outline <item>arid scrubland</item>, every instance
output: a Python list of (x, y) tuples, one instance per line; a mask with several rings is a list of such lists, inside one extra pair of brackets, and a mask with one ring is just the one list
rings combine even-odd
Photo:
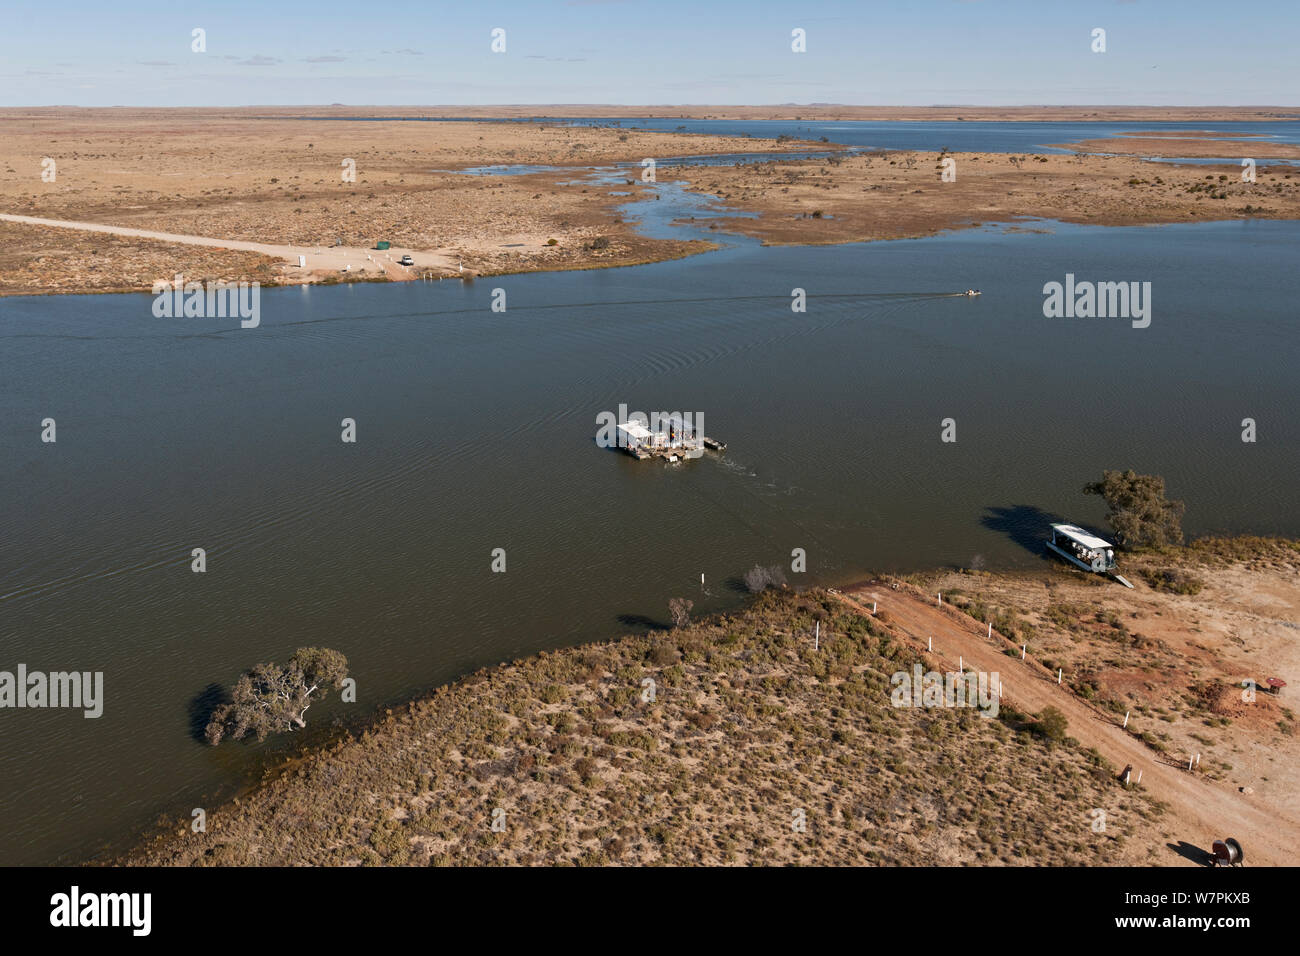
[[(1135, 136), (1078, 144), (1079, 155), (890, 151), (855, 153), (830, 143), (639, 131), (618, 126), (574, 127), (546, 121), (500, 122), (486, 117), (530, 118), (537, 114), (506, 107), (476, 111), (482, 121), (385, 121), (383, 117), (464, 116), (467, 111), (396, 109), (95, 110), (60, 108), (0, 110), (0, 210), (15, 215), (314, 249), (371, 248), (378, 242), (440, 254), (442, 265), (422, 270), (429, 277), (609, 267), (674, 258), (714, 248), (702, 240), (646, 238), (624, 219), (623, 206), (658, 197), (655, 183), (641, 180), (640, 160), (712, 154), (771, 152), (773, 160), (714, 166), (659, 167), (658, 180), (682, 182), (747, 216), (715, 220), (715, 226), (777, 243), (815, 244), (912, 237), (980, 224), (1042, 219), (1101, 225), (1125, 225), (1300, 216), (1300, 171), (1288, 166), (1259, 166), (1255, 182), (1243, 182), (1240, 165), (1180, 165), (1142, 160), (1139, 156), (1295, 157), (1295, 146), (1188, 136)], [(135, 237), (118, 237), (27, 223), (0, 222), (0, 294), (139, 291), (178, 273), (196, 281), (320, 282), (362, 279), (321, 270), (302, 272), (272, 256)], [(1268, 110), (1088, 113), (1003, 110), (961, 113), (963, 119), (1264, 119)], [(919, 118), (917, 111), (798, 109), (735, 108), (719, 113), (685, 109), (680, 115), (800, 119)], [(612, 185), (591, 182), (593, 168), (629, 164)], [(533, 172), (464, 174), (461, 169), (537, 165)], [(811, 149), (832, 154), (804, 160), (781, 155)], [(41, 180), (46, 158), (55, 161), (54, 181)], [(343, 176), (346, 160), (355, 163), (355, 182)], [(575, 107), (572, 115), (603, 115)]]
[[(1300, 217), (1300, 169), (1284, 166), (1258, 166), (1255, 183), (1242, 182), (1240, 165), (1184, 165), (1150, 162), (1126, 156), (891, 151), (810, 159), (776, 159), (730, 166), (692, 166), (680, 171), (695, 190), (715, 196), (721, 202), (758, 217), (727, 219), (724, 227), (775, 244), (830, 243), (915, 237), (985, 223), (1005, 223), (1037, 218), (1093, 225), (1122, 226), (1256, 217), (1289, 219)], [(1219, 143), (1219, 150), (1233, 152), (1255, 144)], [(945, 160), (955, 179), (944, 182)]]
[(1018, 644), (1052, 672), (1060, 668), (1066, 688), (1118, 720), (1130, 713), (1128, 731), (1142, 740), (1157, 759), (1183, 767), (1189, 754), (1202, 755), (1195, 772), (1232, 790), (1253, 794), (1292, 818), (1300, 819), (1300, 721), (1292, 698), (1267, 692), (1267, 677), (1294, 675), (1300, 667), (1300, 542), (1275, 538), (1206, 538), (1183, 548), (1123, 555), (1123, 568), (1136, 587), (1132, 592), (1103, 577), (1061, 567), (1034, 575), (1004, 575), (975, 571), (930, 573), (913, 578), (926, 589), (941, 589), (949, 602)]
[[(747, 139), (526, 123), (318, 121), (264, 117), (253, 111), (0, 109), (0, 210), (9, 214), (128, 227), (178, 234), (309, 247), (372, 246), (380, 239), (401, 247), (448, 251), (472, 274), (611, 266), (672, 258), (710, 246), (700, 242), (648, 239), (620, 219), (616, 208), (644, 189), (637, 166), (617, 188), (596, 188), (578, 180), (592, 165), (636, 164), (646, 157), (797, 147)], [(298, 281), (277, 261), (264, 256), (133, 238), (112, 242), (102, 235), (26, 224), (0, 223), (0, 294), (140, 290), (179, 272), (199, 281)], [(553, 165), (566, 169), (527, 175), (464, 175), (459, 169), (504, 164)], [(55, 160), (55, 181), (42, 182), (43, 159)], [(355, 182), (345, 182), (343, 161), (355, 162)]]
[[(891, 675), (921, 660), (884, 622), (855, 614), (826, 592), (767, 591), (743, 612), (684, 627), (548, 653), (473, 674), (383, 718), (369, 731), (279, 768), (264, 785), (208, 815), (208, 832), (195, 835), (183, 821), (169, 826), (130, 857), (132, 862), (170, 865), (725, 864), (1088, 864), (1148, 860), (1162, 809), (1140, 790), (1120, 787), (1114, 767), (1070, 741), (1045, 737), (1035, 719), (1006, 709), (995, 719), (968, 708), (891, 707)], [(1106, 811), (1105, 833), (1093, 828), (1098, 807)], [(813, 651), (812, 631), (819, 621), (820, 648)]]
[(1103, 139), (1086, 139), (1073, 144), (1053, 144), (1061, 147), (1092, 153), (1111, 153), (1130, 156), (1172, 158), (1216, 158), (1239, 155), (1243, 158), (1300, 160), (1300, 147), (1292, 144), (1271, 142), (1250, 138), (1250, 134), (1241, 134), (1248, 138), (1225, 138), (1209, 131), (1156, 131), (1133, 133), (1126, 136)]
[[(907, 579), (929, 593), (939, 587), (958, 618), (993, 623), (1006, 657), (1004, 680), (1023, 686), (1019, 646), (1025, 644), (1034, 668), (1061, 668), (1060, 694), (1112, 717), (1132, 712), (1126, 732), (1149, 764), (1177, 771), (1185, 752), (1203, 757), (1172, 807), (1148, 786), (1121, 787), (1117, 765), (1070, 735), (1096, 736), (1092, 726), (1052, 733), (1044, 714), (1018, 713), (1013, 692), (994, 719), (973, 708), (894, 707), (891, 674), (937, 663), (887, 605), (901, 596), (885, 580), (881, 612), (857, 613), (844, 593), (767, 590), (739, 613), (549, 653), (480, 671), (381, 717), (370, 728), (267, 770), (262, 784), (209, 814), (206, 834), (166, 820), (126, 860), (159, 865), (834, 864), (1187, 864), (1188, 847), (1218, 836), (1183, 818), (1179, 807), (1208, 787), (1220, 822), (1259, 843), (1263, 838), (1225, 811), (1241, 799), (1289, 819), (1297, 813), (1297, 717), (1286, 700), (1263, 691), (1246, 704), (1239, 680), (1295, 670), (1300, 661), (1293, 621), (1300, 604), (1300, 541), (1235, 538), (1202, 540), (1184, 548), (1125, 555), (1137, 590), (1060, 566), (1029, 574), (932, 572)], [(1092, 828), (1098, 809), (1105, 812), (1104, 833)]]
[(69, 294), (148, 291), (156, 279), (170, 279), (177, 271), (200, 281), (217, 280), (257, 282), (269, 286), (281, 281), (279, 262), (258, 253), (196, 246), (77, 231), (62, 228), (0, 221), (0, 294)]

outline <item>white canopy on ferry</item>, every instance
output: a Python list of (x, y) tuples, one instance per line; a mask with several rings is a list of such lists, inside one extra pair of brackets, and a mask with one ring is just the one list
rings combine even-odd
[(1114, 545), (1094, 535), (1079, 527), (1066, 524), (1053, 524), (1052, 528), (1059, 533), (1075, 541), (1084, 547), (1090, 549), (1112, 549)]
[(619, 430), (624, 432), (633, 438), (644, 440), (652, 437), (652, 433), (642, 424), (636, 421), (623, 422), (617, 426)]

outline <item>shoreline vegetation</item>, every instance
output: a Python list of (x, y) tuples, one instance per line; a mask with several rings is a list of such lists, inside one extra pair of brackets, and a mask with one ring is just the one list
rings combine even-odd
[[(1162, 132), (1069, 144), (1075, 155), (884, 151), (859, 154), (829, 142), (636, 130), (620, 126), (570, 127), (548, 122), (545, 115), (616, 116), (605, 107), (487, 109), (328, 107), (170, 110), (49, 108), (0, 110), (7, 136), (0, 146), (0, 210), (11, 215), (323, 252), (339, 248), (363, 255), (381, 239), (417, 252), (418, 267), (408, 274), (389, 264), (386, 277), (439, 278), (614, 267), (664, 261), (717, 248), (703, 239), (649, 239), (625, 218), (621, 206), (656, 201), (657, 185), (640, 179), (641, 159), (746, 153), (768, 156), (729, 165), (658, 167), (659, 182), (680, 182), (737, 214), (708, 220), (710, 227), (776, 244), (822, 244), (919, 237), (977, 225), (1056, 221), (1100, 225), (1138, 225), (1251, 218), (1300, 219), (1300, 168), (1260, 164), (1254, 182), (1242, 182), (1240, 160), (1206, 165), (1155, 162), (1141, 157), (1300, 157), (1296, 146)], [(0, 220), (0, 295), (149, 292), (157, 281), (257, 282), (265, 286), (371, 280), (385, 275), (296, 266), (296, 257)], [(1101, 108), (909, 109), (829, 107), (620, 108), (618, 115), (804, 120), (865, 119), (1199, 121), (1300, 119), (1300, 112), (1265, 108), (1215, 109)], [(632, 164), (617, 185), (592, 183), (582, 173), (618, 163)], [(539, 171), (507, 175), (468, 175), (459, 171), (483, 166), (538, 166)], [(406, 122), (405, 118), (479, 117), (480, 122)], [(42, 157), (55, 160), (55, 181), (42, 182)], [(344, 181), (341, 163), (355, 162), (355, 182)], [(943, 161), (952, 161), (955, 181), (942, 181)], [(787, 154), (811, 151), (830, 154), (801, 160)]]
[[(193, 833), (187, 819), (164, 820), (132, 850), (111, 862), (141, 865), (525, 865), (529, 864), (1190, 865), (1224, 827), (1242, 840), (1255, 863), (1275, 864), (1300, 831), (1300, 723), (1283, 696), (1240, 702), (1240, 679), (1293, 671), (1300, 660), (1295, 618), (1300, 604), (1300, 541), (1240, 536), (1124, 554), (1135, 591), (1059, 564), (1016, 574), (954, 569), (875, 579), (840, 588), (766, 589), (732, 613), (556, 651), (482, 669), (378, 716), (370, 726), (270, 767), (261, 783), (207, 813), (207, 832)], [(914, 669), (949, 671), (964, 640), (970, 670), (994, 660), (1007, 686), (999, 715), (985, 718), (974, 708), (893, 706), (890, 675)], [(1121, 785), (1123, 761), (1147, 769), (1142, 786)], [(1203, 756), (1187, 773), (1185, 753)]]

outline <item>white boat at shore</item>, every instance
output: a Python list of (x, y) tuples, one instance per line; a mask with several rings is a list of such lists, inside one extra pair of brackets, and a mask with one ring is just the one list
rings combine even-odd
[(1046, 543), (1049, 549), (1083, 570), (1103, 574), (1110, 574), (1127, 587), (1132, 588), (1132, 584), (1117, 572), (1113, 544), (1077, 526), (1068, 524), (1052, 524), (1052, 537)]

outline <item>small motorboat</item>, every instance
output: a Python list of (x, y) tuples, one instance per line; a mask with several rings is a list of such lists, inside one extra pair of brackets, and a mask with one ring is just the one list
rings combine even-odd
[(974, 289), (968, 289), (964, 294), (969, 297), (978, 296), (981, 294), (980, 290)]

